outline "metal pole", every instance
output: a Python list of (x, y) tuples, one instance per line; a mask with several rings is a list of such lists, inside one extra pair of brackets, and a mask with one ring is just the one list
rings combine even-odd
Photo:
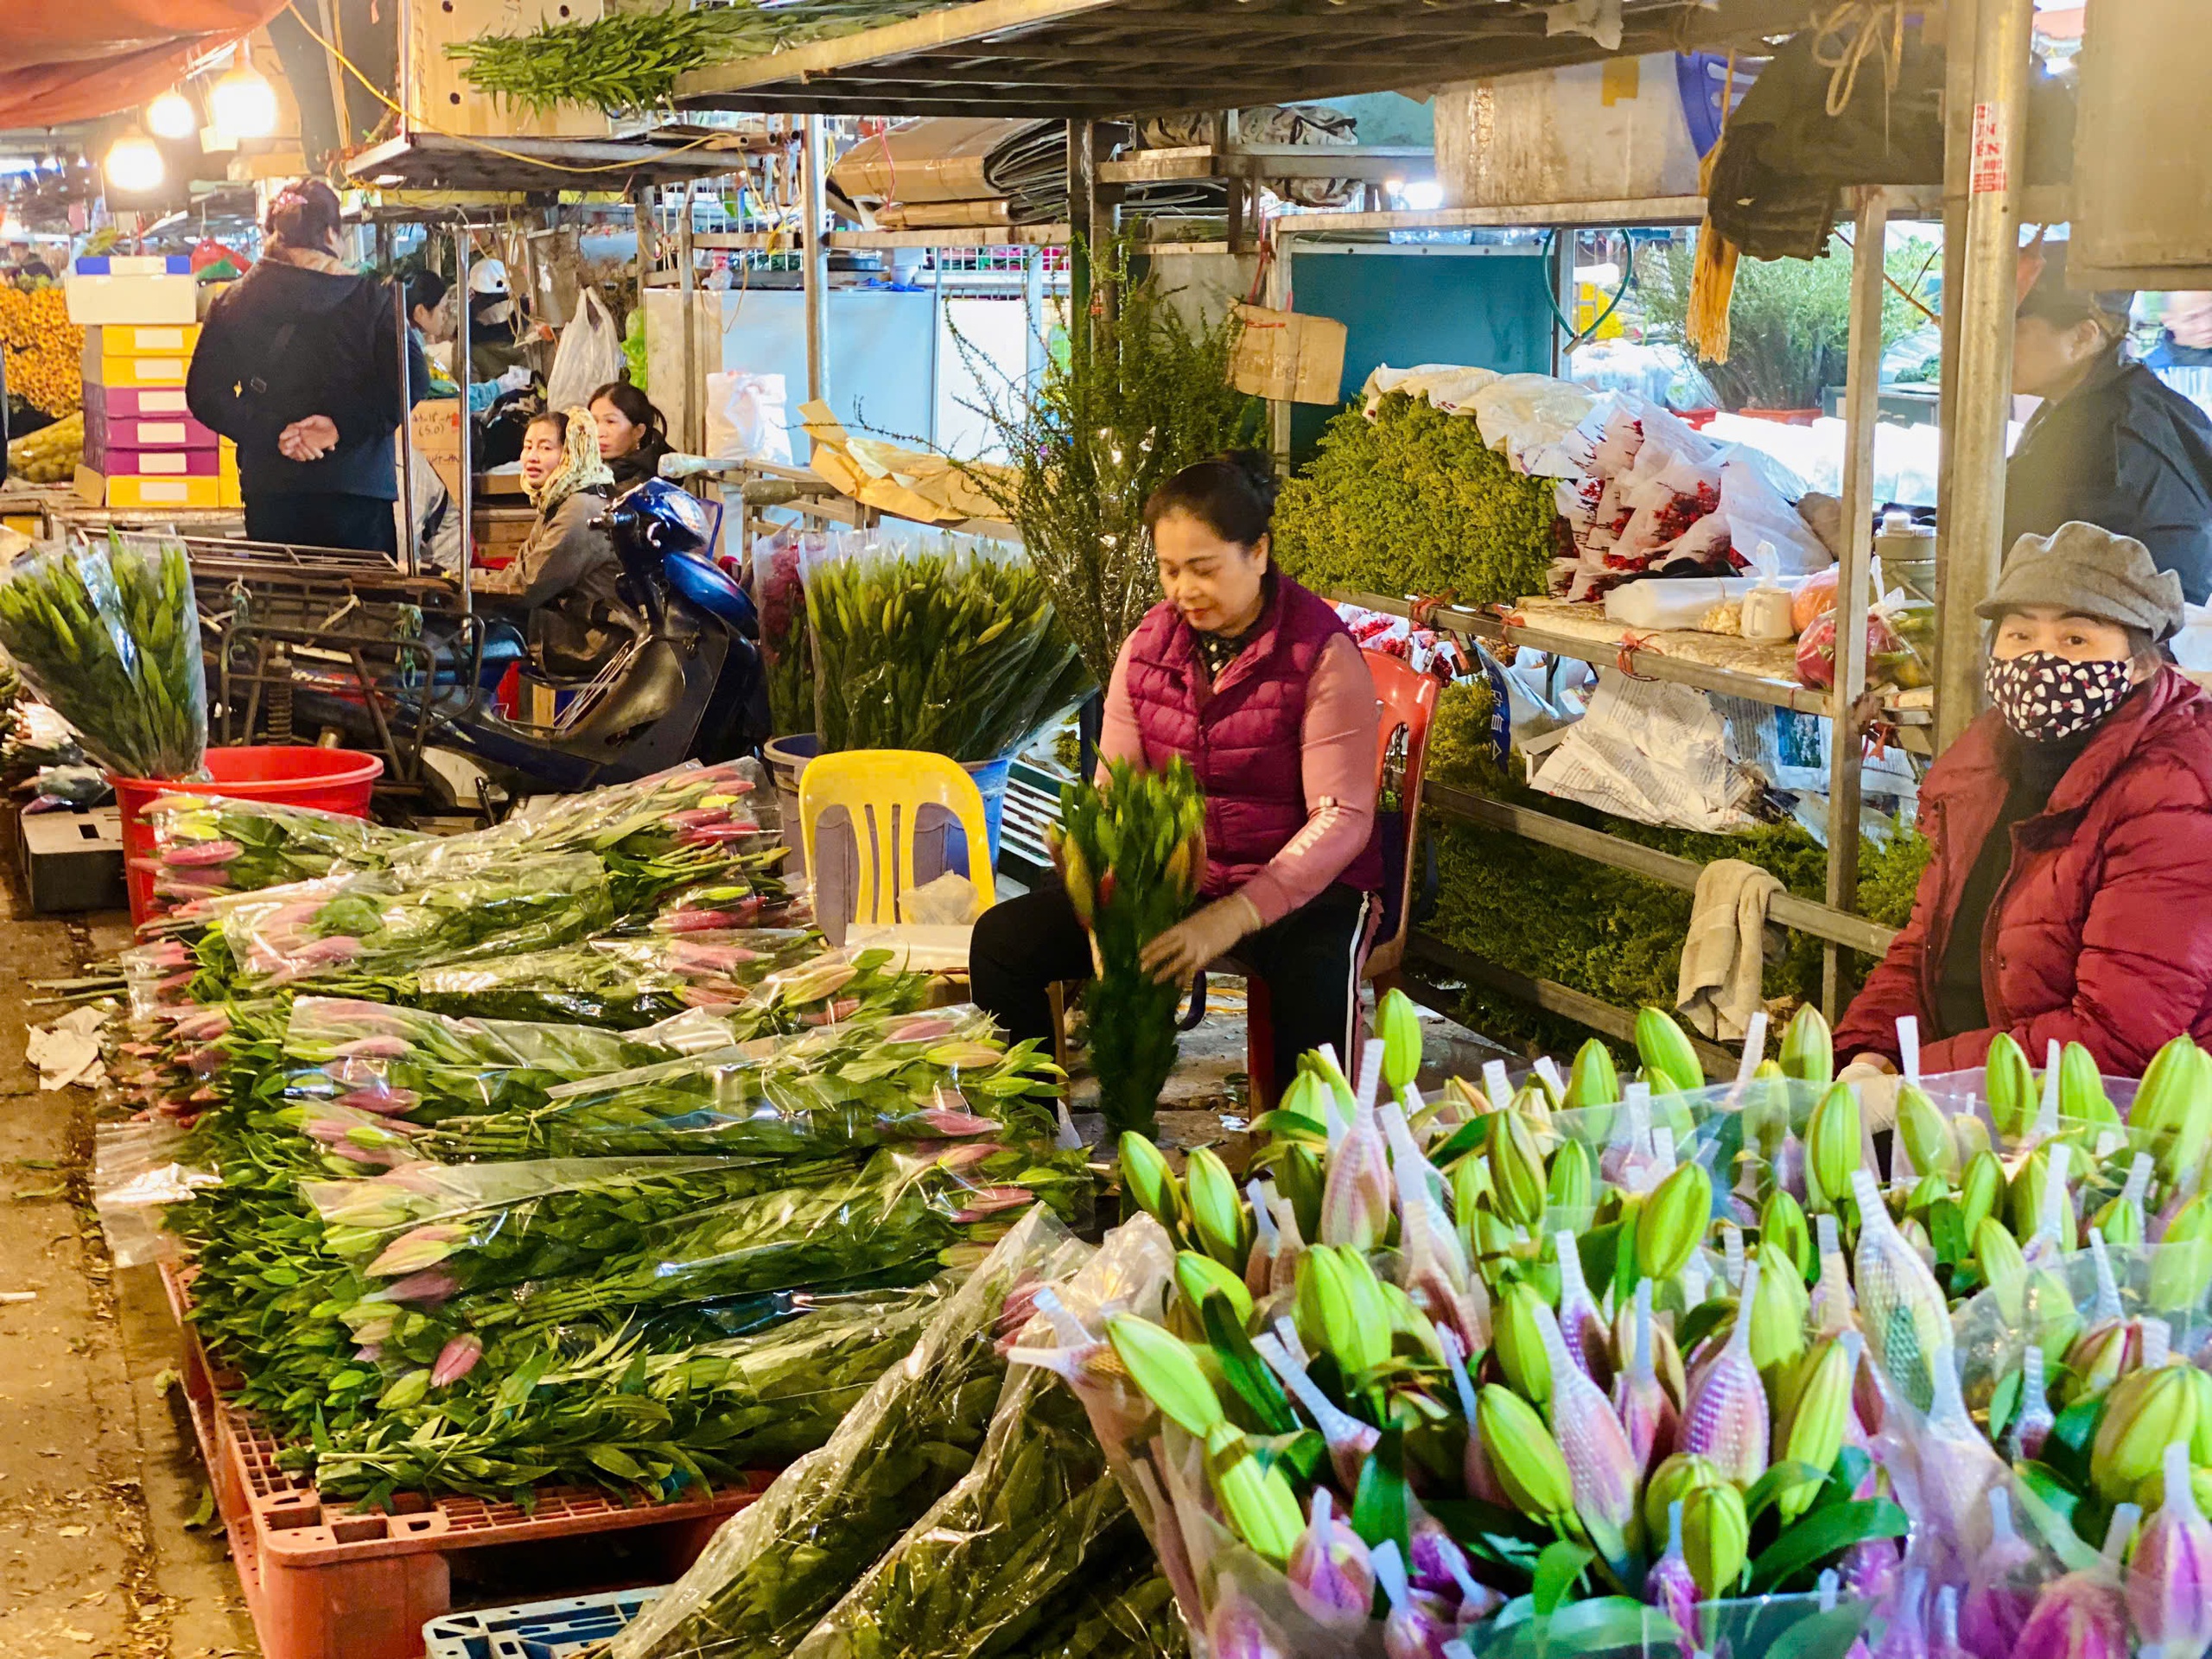
[[(1565, 378), (1570, 372), (1571, 326), (1578, 315), (1579, 286), (1576, 276), (1576, 230), (1565, 226), (1554, 231), (1552, 269), (1548, 274), (1559, 316), (1554, 319), (1550, 352), (1553, 376)], [(1568, 320), (1563, 325), (1559, 318)]]
[(691, 454), (703, 452), (703, 420), (699, 374), (698, 292), (694, 253), (693, 200), (688, 184), (682, 197), (677, 238), (677, 252), (683, 320), (681, 336), (683, 359), (681, 411), (683, 446)]
[[(1938, 502), (1936, 549), (1938, 601), (1949, 558), (1959, 381), (1960, 339), (1963, 305), (1961, 295), (1966, 265), (1975, 42), (1978, 36), (1978, 0), (1950, 5), (1944, 16), (1946, 64), (1945, 101), (1945, 167), (1941, 276)], [(1938, 703), (1949, 695), (1940, 652), (1936, 667)]]
[(1035, 396), (1042, 383), (1047, 359), (1046, 336), (1046, 296), (1043, 254), (1034, 247), (1023, 250), (1023, 296), (1026, 342), (1024, 372), (1025, 398)]
[(2021, 195), (2024, 188), (2025, 107), (2032, 33), (2033, 0), (1983, 0), (1975, 59), (1966, 244), (1960, 305), (1958, 378), (1951, 442), (1951, 495), (1942, 505), (1950, 531), (1939, 569), (1939, 674), (1936, 740), (1939, 753), (1955, 739), (1980, 709), (1980, 626), (1974, 607), (1993, 589), (2002, 561), (2007, 425), (2012, 404), (2012, 340)]
[(830, 392), (826, 318), (827, 268), (824, 134), (822, 117), (809, 114), (801, 120), (801, 200), (803, 227), (802, 260), (808, 397), (812, 402), (827, 401)]
[[(1269, 309), (1290, 311), (1294, 302), (1294, 275), (1292, 266), (1298, 238), (1283, 233), (1280, 221), (1268, 231), (1262, 243), (1262, 257), (1268, 246), (1274, 247), (1274, 256), (1267, 264), (1263, 302)], [(1287, 399), (1273, 399), (1268, 404), (1270, 449), (1278, 468), (1287, 476), (1293, 438), (1294, 404)]]
[(399, 544), (403, 573), (412, 577), (418, 570), (417, 545), (418, 523), (416, 516), (412, 475), (416, 451), (412, 438), (412, 392), (410, 353), (411, 327), (406, 303), (404, 283), (393, 282), (393, 305), (397, 337), (398, 384), (402, 390), (402, 412), (398, 426), (399, 450), (399, 493), (401, 520)]
[(468, 393), (472, 378), (470, 308), (468, 289), (472, 251), (468, 228), (464, 219), (454, 230), (455, 285), (459, 292), (454, 350), (454, 375), (460, 392), (457, 461), (460, 538), (459, 584), (461, 613), (467, 615), (473, 608), (471, 588), (474, 546), (473, 470), (473, 425)]
[[(1854, 909), (1858, 876), (1862, 760), (1860, 728), (1855, 713), (1866, 683), (1866, 629), (1872, 550), (1875, 437), (1879, 400), (1887, 207), (1884, 194), (1877, 188), (1864, 192), (1857, 216), (1853, 261), (1841, 512), (1842, 550), (1838, 587), (1828, 830), (1827, 904), (1838, 909)], [(1840, 950), (1832, 943), (1824, 946), (1823, 1007), (1833, 1021), (1842, 1001)]]
[(931, 328), (929, 359), (929, 403), (926, 433), (931, 448), (935, 448), (938, 441), (939, 416), (938, 412), (941, 392), (941, 346), (944, 324), (944, 269), (943, 248), (933, 248), (928, 252), (932, 275), (931, 303)]

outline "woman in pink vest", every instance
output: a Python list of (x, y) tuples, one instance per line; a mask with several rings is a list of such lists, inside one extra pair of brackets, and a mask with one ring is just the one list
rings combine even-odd
[[(1269, 520), (1276, 486), (1267, 456), (1242, 451), (1186, 467), (1154, 492), (1145, 508), (1166, 601), (1153, 608), (1123, 646), (1106, 695), (1099, 775), (1114, 759), (1154, 769), (1179, 756), (1189, 762), (1205, 791), (1207, 863), (1198, 908), (1149, 944), (1143, 959), (1160, 980), (1186, 984), (1213, 959), (1233, 951), (1272, 993), (1276, 1077), (1291, 1077), (1298, 1055), (1326, 1042), (1349, 1055), (1362, 955), (1382, 874), (1376, 828), (1377, 717), (1375, 688), (1357, 646), (1330, 605), (1271, 567)], [(1065, 892), (1054, 886), (995, 906), (976, 924), (969, 953), (974, 997), (1019, 1039), (1050, 1036), (1048, 984), (1091, 975), (1090, 944)]]

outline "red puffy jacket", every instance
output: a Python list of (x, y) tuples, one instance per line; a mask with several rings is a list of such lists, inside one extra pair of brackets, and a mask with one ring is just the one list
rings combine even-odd
[(2212, 699), (2170, 667), (2125, 702), (2061, 779), (2045, 811), (2015, 826), (2013, 866), (1992, 903), (1983, 932), (1983, 987), (1990, 1027), (1956, 1033), (1937, 1028), (1936, 990), (1961, 894), (2009, 789), (1999, 716), (1985, 711), (1930, 769), (1921, 789), (1921, 827), (1934, 846), (1909, 921), (1852, 1004), (1834, 1035), (1840, 1060), (1869, 1051), (1897, 1058), (1897, 1018), (1916, 1014), (1923, 1034), (1922, 1070), (1928, 1074), (1980, 1065), (1997, 1031), (2009, 1032), (2037, 1065), (2052, 1039), (2083, 1043), (2108, 1076), (2139, 1076), (2159, 1046), (2183, 1031), (2212, 1043)]

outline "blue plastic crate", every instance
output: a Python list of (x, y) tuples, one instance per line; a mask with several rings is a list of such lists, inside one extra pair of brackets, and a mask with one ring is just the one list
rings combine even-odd
[(608, 1642), (632, 1620), (646, 1603), (664, 1592), (661, 1586), (531, 1603), (499, 1609), (450, 1613), (428, 1622), (423, 1629), (426, 1659), (567, 1659)]

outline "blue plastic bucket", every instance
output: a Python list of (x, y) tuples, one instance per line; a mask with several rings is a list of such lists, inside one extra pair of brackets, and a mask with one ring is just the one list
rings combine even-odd
[[(1014, 757), (1009, 754), (991, 761), (963, 765), (978, 789), (983, 805), (990, 864), (995, 869), (1001, 842), (1001, 821), (1009, 772)], [(947, 832), (947, 867), (965, 866), (967, 852), (964, 833), (956, 825)]]

